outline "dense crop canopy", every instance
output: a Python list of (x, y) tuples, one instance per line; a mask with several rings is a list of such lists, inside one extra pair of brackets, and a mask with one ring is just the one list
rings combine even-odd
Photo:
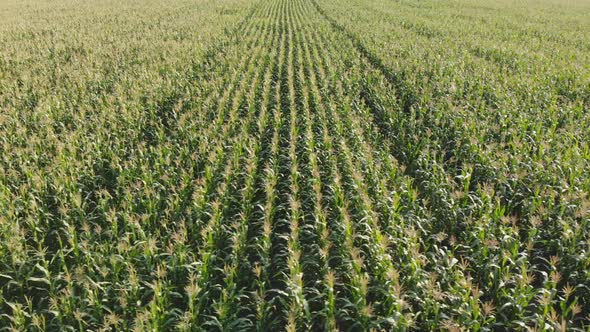
[(0, 0), (0, 297), (0, 331), (97, 331), (239, 331), (374, 330), (395, 331), (588, 330), (590, 323), (590, 6), (582, 1), (432, 0), (264, 0), (80, 1)]

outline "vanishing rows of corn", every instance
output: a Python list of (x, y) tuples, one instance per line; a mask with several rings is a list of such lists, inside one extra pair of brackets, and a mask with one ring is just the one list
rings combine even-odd
[[(227, 12), (239, 13), (222, 23), (232, 27), (210, 45), (198, 63), (187, 63), (186, 73), (168, 72), (153, 96), (117, 90), (131, 87), (115, 84), (98, 91), (97, 108), (80, 113), (59, 104), (74, 84), (65, 87), (44, 112), (37, 112), (44, 96), (11, 105), (22, 117), (0, 121), (7, 138), (2, 141), (0, 240), (0, 326), (20, 330), (292, 330), (428, 330), (440, 328), (458, 330), (582, 328), (588, 319), (588, 212), (587, 145), (572, 145), (557, 157), (580, 163), (582, 168), (560, 166), (566, 174), (548, 168), (550, 155), (525, 151), (532, 142), (523, 141), (516, 128), (510, 139), (511, 150), (487, 150), (477, 129), (492, 120), (453, 113), (446, 99), (428, 90), (425, 81), (400, 75), (402, 69), (388, 64), (388, 49), (366, 46), (361, 26), (350, 22), (346, 4), (338, 1), (262, 0), (251, 8), (231, 2), (228, 9), (209, 9), (220, 17)], [(31, 111), (19, 113), (15, 109), (29, 106)]]
[[(435, 243), (422, 243), (433, 264), (440, 261), (440, 248), (449, 249), (459, 261), (476, 298), (490, 313), (488, 328), (555, 330), (588, 328), (590, 299), (589, 211), (590, 207), (589, 118), (590, 77), (583, 46), (589, 39), (576, 39), (572, 26), (588, 29), (587, 25), (568, 25), (579, 16), (571, 9), (554, 4), (558, 25), (532, 40), (523, 35), (557, 24), (532, 3), (523, 11), (516, 7), (503, 11), (512, 21), (498, 28), (475, 24), (476, 19), (498, 20), (495, 12), (484, 11), (508, 5), (502, 1), (458, 8), (462, 4), (390, 3), (375, 0), (366, 2), (317, 1), (316, 7), (335, 29), (348, 37), (353, 45), (380, 75), (367, 78), (360, 93), (376, 118), (376, 130), (392, 144), (393, 153), (413, 177), (421, 200), (431, 215), (420, 238), (435, 237)], [(472, 330), (480, 327), (472, 318), (476, 311), (457, 306), (445, 322), (446, 328)], [(519, 22), (540, 16), (543, 20), (526, 29)], [(453, 303), (453, 296), (443, 293), (443, 304)], [(370, 30), (372, 38), (365, 37)]]

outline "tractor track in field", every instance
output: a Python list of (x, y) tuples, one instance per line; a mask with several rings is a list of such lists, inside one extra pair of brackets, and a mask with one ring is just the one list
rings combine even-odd
[[(353, 137), (344, 133), (350, 114), (333, 108), (343, 106), (336, 100), (347, 97), (333, 86), (339, 82), (332, 60), (326, 56), (326, 49), (337, 51), (333, 41), (315, 30), (318, 25), (327, 28), (321, 17), (307, 1), (264, 1), (256, 5), (248, 19), (240, 25), (243, 32), (239, 42), (227, 43), (216, 51), (221, 60), (208, 62), (202, 78), (216, 80), (217, 69), (233, 74), (223, 77), (218, 89), (207, 92), (206, 100), (199, 105), (204, 108), (203, 122), (209, 121), (207, 137), (213, 148), (202, 162), (203, 170), (199, 173), (201, 188), (195, 189), (199, 211), (189, 229), (195, 250), (202, 261), (202, 273), (197, 277), (200, 289), (197, 322), (209, 328), (227, 328), (236, 324), (246, 327), (274, 326), (278, 328), (357, 328), (374, 324), (370, 308), (375, 301), (386, 301), (376, 290), (385, 286), (385, 270), (377, 271), (375, 265), (392, 268), (386, 257), (388, 249), (372, 242), (370, 236), (384, 236), (374, 202), (377, 198), (358, 186), (365, 182), (360, 159), (352, 158), (352, 152), (371, 153), (367, 144), (360, 151)], [(376, 315), (386, 315), (395, 300), (377, 305)], [(332, 291), (323, 285), (329, 273), (337, 278)], [(325, 308), (326, 296), (334, 296), (333, 308)], [(371, 225), (366, 226), (360, 220), (371, 218)], [(360, 213), (364, 209), (370, 209), (370, 217)], [(239, 247), (237, 239), (244, 240), (246, 244)]]
[[(578, 138), (559, 136), (557, 130), (582, 117), (584, 112), (557, 108), (573, 77), (552, 87), (536, 79), (526, 97), (520, 76), (504, 80), (499, 67), (472, 57), (460, 47), (437, 48), (439, 36), (411, 22), (425, 12), (436, 27), (436, 4), (453, 15), (450, 7), (436, 3), (389, 3), (391, 11), (377, 12), (380, 0), (351, 0), (353, 4), (338, 0), (244, 0), (210, 1), (175, 0), (183, 3), (165, 16), (155, 7), (131, 23), (106, 20), (97, 33), (102, 39), (111, 30), (120, 34), (114, 56), (89, 52), (83, 43), (100, 44), (90, 32), (72, 33), (71, 45), (51, 34), (50, 62), (33, 71), (17, 79), (39, 84), (40, 94), (18, 91), (8, 117), (0, 117), (0, 125), (8, 134), (0, 143), (8, 152), (0, 161), (0, 202), (8, 212), (0, 211), (0, 265), (0, 331), (38, 326), (36, 330), (265, 331), (343, 331), (482, 330), (532, 328), (585, 327), (588, 308), (588, 256), (576, 246), (586, 245), (589, 207), (588, 181), (576, 167), (586, 167), (588, 149), (565, 146)], [(550, 126), (512, 111), (511, 106), (535, 108), (535, 92), (544, 94), (538, 102), (555, 101), (547, 119), (564, 123)], [(15, 41), (27, 38), (14, 52), (50, 38), (43, 33), (19, 36), (29, 28), (15, 25)], [(127, 44), (131, 27), (149, 29), (151, 43)], [(499, 89), (486, 89), (485, 76), (468, 77), (480, 63), (491, 68), (485, 73)], [(386, 21), (399, 10), (410, 22), (397, 32), (397, 22)], [(79, 60), (101, 68), (82, 73), (74, 62)], [(112, 72), (101, 67), (114, 62), (122, 76), (111, 82)], [(362, 8), (364, 2), (369, 6), (364, 20), (347, 10)], [(503, 116), (503, 124), (480, 131), (479, 122), (489, 124)], [(403, 36), (408, 28), (430, 36)], [(561, 145), (559, 149), (539, 141), (547, 137)], [(487, 106), (502, 95), (506, 102)], [(74, 28), (62, 22), (63, 34)], [(569, 95), (584, 106), (576, 91)], [(50, 69), (61, 59), (68, 65)], [(409, 59), (387, 58), (408, 53)], [(483, 113), (506, 108), (500, 115)], [(395, 31), (394, 37), (377, 34)], [(42, 45), (37, 56), (47, 55)], [(519, 127), (506, 128), (514, 120)]]
[[(262, 200), (256, 204), (254, 214), (268, 221), (250, 222), (248, 238), (253, 238), (253, 228), (259, 233), (266, 227), (272, 229), (268, 241), (269, 245), (264, 252), (249, 253), (248, 257), (257, 259), (240, 268), (244, 271), (263, 265), (265, 280), (258, 285), (258, 303), (251, 309), (254, 299), (242, 301), (246, 305), (244, 310), (253, 322), (261, 318), (265, 326), (275, 325), (282, 328), (291, 323), (285, 314), (295, 299), (305, 308), (302, 320), (296, 326), (321, 326), (326, 324), (325, 319), (310, 319), (312, 313), (318, 313), (322, 309), (317, 299), (322, 299), (321, 279), (325, 277), (307, 269), (303, 270), (300, 277), (290, 271), (293, 254), (306, 266), (319, 266), (319, 235), (312, 231), (307, 235), (317, 235), (316, 240), (308, 242), (308, 236), (301, 241), (302, 247), (293, 251), (293, 245), (289, 240), (298, 229), (292, 229), (293, 219), (292, 200), (303, 201), (303, 224), (313, 231), (313, 214), (307, 202), (313, 202), (315, 196), (308, 194), (311, 185), (304, 179), (310, 176), (309, 157), (302, 148), (300, 128), (302, 110), (305, 106), (301, 99), (303, 86), (311, 91), (310, 99), (316, 101), (310, 113), (324, 112), (343, 105), (334, 102), (335, 98), (347, 97), (336, 92), (334, 88), (342, 82), (334, 78), (333, 62), (339, 63), (341, 57), (327, 58), (325, 48), (335, 49), (329, 54), (338, 54), (338, 48), (332, 45), (335, 41), (310, 29), (310, 17), (327, 21), (332, 29), (349, 41), (365, 64), (380, 72), (391, 85), (403, 113), (410, 118), (416, 97), (404, 84), (403, 80), (389, 70), (376, 55), (372, 54), (357, 37), (324, 12), (317, 2), (299, 2), (301, 14), (294, 15), (294, 6), (281, 3), (281, 7), (264, 13), (276, 19), (272, 35), (278, 37), (277, 67), (273, 69), (274, 105), (268, 105), (274, 113), (275, 153), (266, 153), (270, 146), (261, 146), (263, 158), (274, 158), (269, 172), (274, 173), (272, 192), (264, 195), (270, 202)], [(319, 123), (324, 123), (324, 137), (316, 137), (330, 146), (328, 155), (323, 157), (324, 151), (317, 151), (321, 165), (332, 164), (322, 173), (342, 180), (334, 184), (338, 191), (324, 191), (325, 198), (341, 195), (353, 197), (342, 202), (326, 200), (327, 230), (349, 239), (344, 242), (334, 242), (336, 250), (340, 245), (348, 248), (341, 251), (332, 251), (333, 255), (340, 256), (351, 249), (372, 247), (375, 243), (357, 240), (363, 236), (380, 238), (384, 236), (380, 227), (388, 228), (388, 206), (372, 207), (384, 193), (378, 193), (377, 185), (388, 180), (376, 178), (374, 173), (361, 171), (363, 160), (350, 160), (350, 148), (362, 143), (354, 142), (355, 138), (345, 135), (343, 124), (336, 113), (320, 117)], [(329, 270), (336, 271), (336, 275), (349, 276), (356, 269), (356, 283), (369, 283), (369, 288), (359, 294), (343, 284), (356, 284), (353, 279), (343, 279), (340, 285), (335, 287), (339, 307), (347, 307), (347, 303), (360, 303), (361, 307), (372, 306), (373, 301), (384, 316), (389, 310), (382, 302), (393, 305), (395, 299), (388, 300), (371, 290), (380, 288), (385, 279), (374, 278), (364, 281), (364, 272), (374, 276), (385, 272), (372, 269), (383, 258), (374, 252), (381, 250), (387, 255), (388, 250), (377, 247), (363, 250), (344, 260), (327, 259)], [(390, 145), (384, 151), (391, 153), (400, 161), (422, 193), (432, 192), (425, 185), (430, 179), (429, 166), (414, 163), (420, 147), (408, 143), (409, 135), (400, 135), (387, 117), (385, 107), (375, 98), (366, 81), (361, 88), (358, 96), (372, 113), (373, 124)], [(441, 230), (459, 234), (463, 226), (460, 216), (453, 215), (451, 209), (438, 208), (431, 211), (436, 219), (445, 220), (445, 224), (431, 226), (434, 233)], [(335, 323), (342, 328), (352, 327), (363, 319), (363, 313), (351, 310), (336, 316)], [(303, 278), (309, 300), (304, 296), (285, 293), (285, 289), (292, 288), (293, 278)], [(300, 49), (305, 49), (308, 54), (301, 79), (295, 75)], [(362, 154), (380, 151), (370, 137), (363, 134), (366, 141)], [(445, 202), (449, 197), (427, 196), (420, 194), (421, 199), (434, 199), (434, 204)], [(341, 218), (352, 218), (347, 230), (340, 229)], [(257, 282), (250, 271), (251, 280), (242, 283), (243, 291)], [(358, 189), (372, 178), (375, 184), (366, 191)], [(374, 263), (347, 266), (356, 259), (367, 260)], [(358, 222), (367, 218), (375, 219), (370, 227)], [(270, 213), (257, 208), (269, 203)], [(269, 145), (270, 133), (267, 129), (264, 143)], [(219, 271), (224, 263), (222, 258), (217, 265)], [(370, 210), (370, 216), (358, 212)], [(258, 241), (249, 241), (255, 246), (259, 246)], [(401, 248), (404, 244), (396, 243), (394, 247)], [(260, 160), (259, 170), (266, 163)], [(315, 60), (308, 57), (317, 54)], [(263, 177), (258, 177), (258, 181), (263, 182)]]

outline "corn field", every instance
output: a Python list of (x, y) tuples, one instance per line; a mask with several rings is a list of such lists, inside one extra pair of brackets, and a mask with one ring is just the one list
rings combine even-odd
[(184, 0), (156, 1), (0, 0), (0, 259), (0, 331), (590, 331), (590, 3), (582, 0), (520, 0)]

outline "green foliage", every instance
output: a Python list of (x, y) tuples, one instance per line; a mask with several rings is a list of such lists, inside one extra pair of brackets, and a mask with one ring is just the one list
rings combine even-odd
[(213, 0), (53, 2), (26, 1), (0, 3), (0, 147), (0, 331), (91, 330), (113, 331), (370, 330), (400, 331), (583, 330), (590, 328), (590, 145), (590, 77), (588, 4), (547, 0), (541, 2), (376, 0)]

